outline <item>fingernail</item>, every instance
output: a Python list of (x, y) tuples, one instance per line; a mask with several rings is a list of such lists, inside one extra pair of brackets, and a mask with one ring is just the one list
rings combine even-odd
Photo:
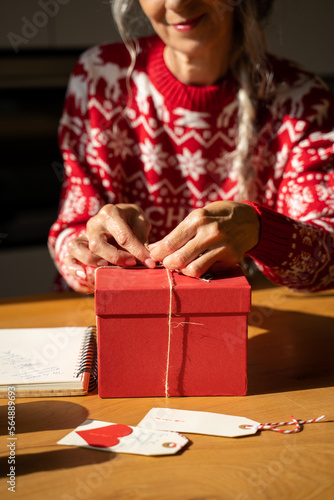
[(108, 262), (106, 260), (102, 259), (101, 258), (98, 262), (97, 260), (97, 266), (108, 266)]
[(81, 270), (77, 270), (76, 273), (77, 276), (81, 278), (86, 278), (86, 276), (85, 272)]
[(156, 267), (156, 263), (151, 258), (147, 258), (144, 262), (145, 264), (148, 268), (152, 268), (152, 269)]
[(158, 244), (158, 242), (153, 243), (149, 244), (147, 248), (149, 249), (147, 250), (153, 250)]
[(125, 263), (126, 266), (132, 266), (136, 265), (136, 260), (134, 258), (130, 258), (126, 260)]

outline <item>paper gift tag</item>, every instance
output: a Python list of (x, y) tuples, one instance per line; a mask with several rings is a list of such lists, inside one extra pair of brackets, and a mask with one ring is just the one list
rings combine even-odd
[[(244, 417), (198, 411), (193, 411), (163, 408), (152, 408), (138, 425), (138, 427), (147, 429), (156, 430), (177, 431), (179, 432), (204, 434), (227, 437), (238, 437), (255, 434), (257, 431), (256, 426), (260, 425), (259, 423)], [(254, 428), (243, 428), (248, 425)]]
[(187, 444), (188, 439), (176, 432), (167, 432), (162, 430), (148, 429), (101, 421), (93, 420), (86, 420), (77, 428), (58, 442), (57, 444), (78, 446), (111, 452), (136, 454), (143, 455), (164, 455), (175, 454)]

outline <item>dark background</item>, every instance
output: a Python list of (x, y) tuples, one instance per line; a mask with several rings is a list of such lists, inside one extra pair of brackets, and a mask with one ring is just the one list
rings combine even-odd
[[(69, 75), (79, 54), (88, 47), (97, 43), (119, 39), (111, 18), (110, 7), (107, 0), (62, 0), (62, 5), (56, 0), (0, 0), (0, 146), (1, 150), (0, 181), (0, 297), (49, 292), (52, 288), (55, 270), (48, 253), (46, 242), (49, 228), (56, 217), (62, 174), (62, 162), (57, 143), (57, 129)], [(268, 45), (272, 52), (297, 61), (309, 69), (321, 75), (333, 89), (334, 85), (334, 31), (332, 27), (334, 16), (334, 2), (330, 0), (277, 0), (266, 30)]]

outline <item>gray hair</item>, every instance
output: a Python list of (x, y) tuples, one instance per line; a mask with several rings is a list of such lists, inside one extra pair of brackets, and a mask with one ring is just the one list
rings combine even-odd
[[(269, 14), (274, 0), (216, 0), (217, 12), (222, 14), (228, 10), (234, 10), (235, 20), (235, 34), (231, 62), (231, 70), (239, 84), (238, 98), (238, 130), (235, 150), (230, 156), (233, 163), (233, 169), (238, 176), (240, 188), (239, 195), (239, 201), (252, 198), (251, 189), (254, 172), (251, 160), (252, 149), (256, 136), (256, 129), (255, 125), (258, 107), (260, 103), (272, 97), (274, 90), (272, 74), (266, 55), (265, 43), (262, 28), (265, 21)], [(147, 35), (152, 29), (140, 7), (138, 0), (112, 0), (112, 8), (113, 16), (121, 36), (131, 55), (130, 75), (135, 64), (138, 47), (136, 37), (142, 35), (144, 29)]]

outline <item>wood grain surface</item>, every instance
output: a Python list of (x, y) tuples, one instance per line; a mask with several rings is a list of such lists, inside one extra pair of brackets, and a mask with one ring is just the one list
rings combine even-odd
[[(16, 399), (16, 436), (15, 454), (16, 490), (15, 495), (7, 490), (8, 459), (7, 400), (0, 400), (1, 451), (0, 458), (2, 477), (0, 484), (0, 498), (63, 500), (83, 499), (150, 500), (285, 500), (332, 500), (334, 496), (334, 383), (334, 291), (313, 295), (299, 295), (263, 282), (252, 286), (252, 311), (249, 316), (249, 394), (244, 397), (102, 399), (96, 394), (80, 397)], [(284, 435), (268, 431), (259, 432), (254, 436), (239, 438), (223, 438), (201, 435), (187, 435), (191, 441), (187, 449), (175, 456), (163, 457), (148, 457), (125, 454), (111, 454), (98, 451), (57, 445), (58, 441), (87, 418), (136, 425), (152, 407), (163, 407), (207, 411), (244, 416), (263, 423), (289, 420), (290, 415), (305, 420), (325, 414), (326, 422), (306, 425), (299, 434)], [(67, 293), (5, 300), (0, 301), (0, 328), (68, 326), (95, 324), (94, 297)]]

